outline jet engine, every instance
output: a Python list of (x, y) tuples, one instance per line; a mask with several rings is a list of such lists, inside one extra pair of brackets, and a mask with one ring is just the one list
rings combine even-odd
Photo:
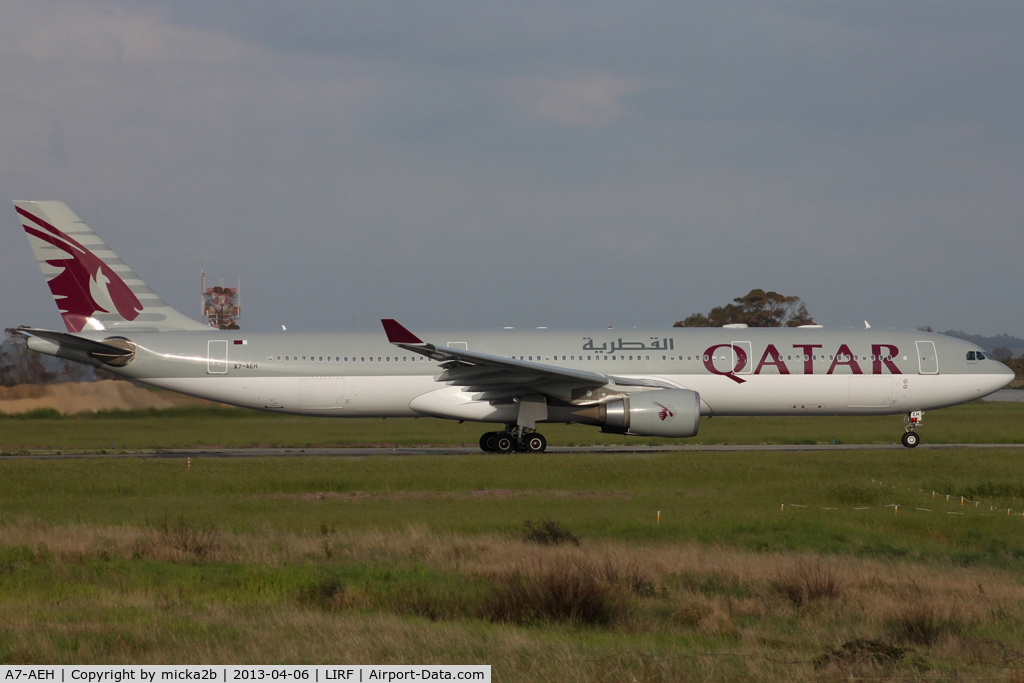
[(603, 431), (640, 436), (651, 436), (679, 438), (696, 436), (699, 428), (700, 408), (700, 398), (697, 392), (684, 389), (665, 389), (632, 393), (622, 398), (574, 412), (578, 416), (594, 419), (601, 424)]

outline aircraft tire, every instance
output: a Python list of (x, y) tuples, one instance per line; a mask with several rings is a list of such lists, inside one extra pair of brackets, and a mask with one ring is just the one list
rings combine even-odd
[(501, 453), (508, 453), (515, 449), (515, 440), (507, 433), (498, 433), (494, 441), (494, 451)]
[(908, 448), (913, 448), (917, 446), (920, 441), (920, 437), (914, 432), (905, 432), (901, 439), (902, 445)]
[(532, 453), (541, 453), (545, 451), (547, 446), (546, 438), (541, 433), (534, 433), (527, 436), (525, 440), (526, 451)]
[(493, 452), (494, 450), (493, 445), (490, 440), (498, 435), (494, 432), (487, 432), (480, 437), (479, 444), (480, 447), (483, 452)]

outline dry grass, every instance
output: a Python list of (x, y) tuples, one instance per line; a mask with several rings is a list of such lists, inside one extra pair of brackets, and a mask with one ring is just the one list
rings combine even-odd
[(626, 595), (621, 585), (592, 562), (579, 558), (562, 557), (552, 562), (543, 563), (526, 571), (520, 569), (494, 576), (495, 594), (486, 604), (484, 614), (490, 620), (503, 623), (524, 624), (547, 621), (590, 626), (610, 626), (619, 622), (627, 610)]
[(839, 598), (842, 592), (842, 587), (835, 567), (819, 560), (812, 563), (807, 562), (782, 569), (771, 584), (776, 591), (790, 600), (797, 608), (814, 601)]
[[(503, 680), (837, 680), (856, 674), (915, 680), (941, 677), (954, 668), (1011, 680), (1022, 671), (1024, 588), (1019, 575), (1009, 571), (754, 552), (694, 545), (638, 545), (617, 541), (582, 541), (580, 545), (543, 546), (512, 537), (444, 535), (411, 526), (401, 533), (341, 532), (326, 526), (308, 535), (270, 531), (242, 535), (194, 525), (181, 518), (137, 527), (52, 526), (26, 519), (0, 528), (0, 653), (10, 662), (365, 662), (390, 663), (487, 662)], [(203, 582), (181, 586), (157, 573), (145, 581), (111, 580), (102, 573), (142, 571), (131, 567), (184, 567), (196, 572), (239, 565), (282, 577), (306, 568), (292, 589), (285, 582), (275, 598), (255, 589), (203, 593)], [(47, 566), (63, 588), (24, 579), (35, 565)], [(83, 569), (102, 562), (95, 576)]]
[(960, 610), (956, 604), (948, 607), (943, 605), (937, 606), (931, 603), (916, 600), (901, 605), (885, 623), (888, 632), (898, 641), (918, 645), (932, 645), (945, 636), (957, 636), (969, 631), (968, 626), (959, 616)]
[(525, 520), (523, 539), (528, 542), (544, 545), (556, 545), (571, 544), (579, 547), (580, 542), (577, 536), (570, 531), (562, 527), (560, 522), (548, 518), (540, 521)]

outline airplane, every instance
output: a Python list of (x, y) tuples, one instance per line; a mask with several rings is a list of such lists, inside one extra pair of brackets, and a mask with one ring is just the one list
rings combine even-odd
[(697, 435), (701, 417), (771, 415), (904, 415), (903, 446), (917, 447), (923, 412), (975, 400), (1008, 385), (1015, 373), (972, 343), (934, 333), (876, 329), (828, 330), (819, 325), (783, 328), (726, 327), (572, 331), (547, 330), (443, 331), (417, 335), (393, 319), (382, 319), (383, 332), (253, 332), (218, 330), (185, 316), (168, 305), (64, 203), (55, 201), (14, 201), (15, 207), (65, 324), (66, 332), (23, 327), (29, 349), (103, 369), (145, 384), (222, 403), (271, 412), (328, 417), (430, 417), (501, 425), (479, 438), (483, 452), (544, 452), (548, 443), (537, 427), (546, 423), (581, 423), (612, 433), (643, 437), (687, 438)]

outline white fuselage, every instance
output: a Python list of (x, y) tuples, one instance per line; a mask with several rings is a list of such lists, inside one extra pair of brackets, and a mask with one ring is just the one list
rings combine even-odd
[[(1002, 364), (989, 359), (972, 362), (966, 358), (978, 348), (960, 339), (909, 331), (793, 329), (672, 329), (649, 332), (603, 330), (594, 332), (518, 331), (431, 334), (440, 346), (468, 349), (546, 366), (657, 380), (661, 386), (694, 390), (700, 394), (702, 415), (896, 414), (949, 406), (980, 398), (1006, 385), (1014, 375)], [(436, 381), (439, 363), (394, 346), (381, 333), (257, 333), (188, 331), (118, 335), (138, 345), (136, 360), (119, 372), (151, 385), (228, 404), (294, 414), (339, 417), (396, 417), (429, 416), (488, 422), (515, 422), (515, 406), (510, 402), (480, 400), (477, 391)], [(110, 334), (92, 333), (95, 339), (109, 338)]]

